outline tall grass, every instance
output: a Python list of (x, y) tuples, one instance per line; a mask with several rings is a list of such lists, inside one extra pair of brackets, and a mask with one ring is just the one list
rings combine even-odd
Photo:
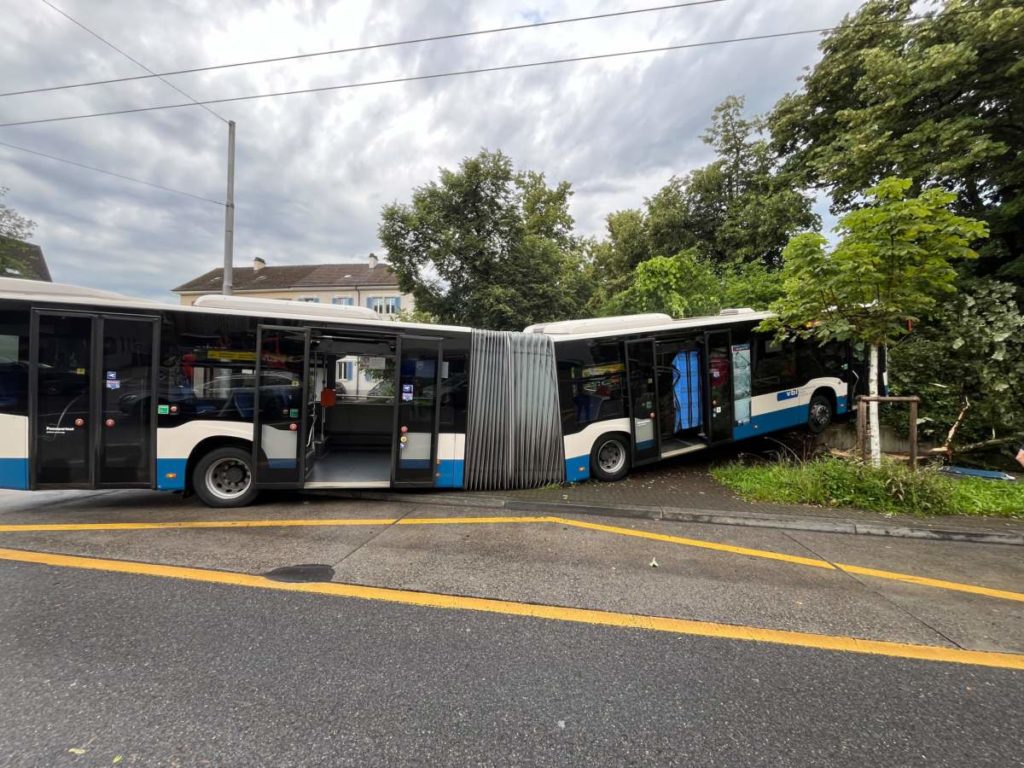
[(1024, 518), (1024, 482), (991, 481), (973, 478), (954, 479), (924, 467), (913, 473), (904, 465), (886, 461), (878, 468), (832, 457), (804, 463), (787, 462), (750, 465), (732, 463), (714, 468), (710, 471), (717, 480), (749, 500), (783, 503), (802, 503), (833, 507), (846, 506), (889, 514), (940, 515), (985, 515)]

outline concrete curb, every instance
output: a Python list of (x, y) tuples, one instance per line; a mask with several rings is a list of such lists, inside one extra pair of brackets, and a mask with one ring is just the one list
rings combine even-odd
[(1004, 533), (908, 525), (904, 523), (864, 522), (846, 519), (812, 518), (781, 514), (751, 513), (655, 506), (599, 505), (565, 501), (532, 501), (467, 494), (438, 496), (433, 494), (347, 491), (323, 491), (316, 494), (334, 497), (431, 505), (500, 509), (511, 511), (547, 514), (576, 514), (776, 529), (956, 542), (1024, 546), (1024, 534)]

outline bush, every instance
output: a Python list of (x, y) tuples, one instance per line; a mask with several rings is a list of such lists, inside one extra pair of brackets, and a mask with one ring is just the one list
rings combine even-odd
[(904, 465), (884, 460), (880, 468), (832, 457), (805, 463), (786, 462), (752, 465), (733, 463), (712, 469), (712, 476), (748, 500), (788, 503), (802, 503), (833, 507), (848, 506), (889, 514), (940, 515), (991, 515), (1024, 518), (1024, 484), (967, 478), (957, 479), (942, 475), (933, 469), (923, 468), (913, 473)]

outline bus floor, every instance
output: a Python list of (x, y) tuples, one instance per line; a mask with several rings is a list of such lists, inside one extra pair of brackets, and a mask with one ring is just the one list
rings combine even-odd
[(661, 458), (668, 458), (674, 456), (701, 450), (707, 447), (707, 442), (695, 436), (689, 439), (673, 436), (671, 437), (663, 437), (661, 441)]
[(331, 449), (327, 454), (315, 459), (312, 470), (305, 484), (306, 488), (349, 487), (390, 487), (391, 463), (391, 451), (383, 450), (374, 451), (365, 449), (355, 450)]

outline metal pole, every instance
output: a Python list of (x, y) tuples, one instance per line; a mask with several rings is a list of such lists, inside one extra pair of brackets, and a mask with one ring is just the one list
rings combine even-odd
[(857, 451), (862, 462), (866, 460), (866, 434), (867, 418), (866, 413), (867, 403), (864, 396), (858, 396), (857, 427)]
[(222, 292), (225, 296), (233, 293), (233, 245), (234, 223), (234, 181), (235, 159), (235, 121), (228, 121), (228, 151), (227, 186), (225, 208), (224, 258)]
[(910, 401), (909, 429), (910, 443), (910, 466), (912, 471), (916, 470), (918, 458), (918, 435), (917, 431), (918, 409), (918, 399), (915, 398)]

